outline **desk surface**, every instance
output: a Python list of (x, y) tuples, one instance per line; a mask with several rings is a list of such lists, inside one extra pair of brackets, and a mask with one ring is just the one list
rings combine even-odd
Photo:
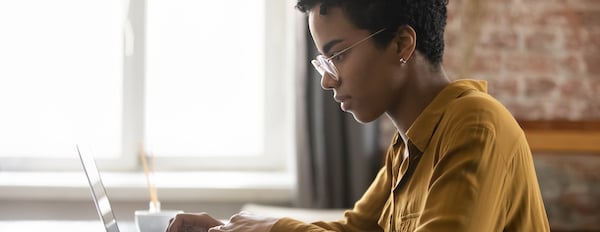
[[(42, 231), (47, 232), (83, 232), (81, 231), (90, 232), (106, 232), (100, 221), (37, 221), (24, 220), (14, 221), (0, 221), (0, 231), (8, 231), (31, 232), (38, 232)], [(135, 232), (137, 231), (133, 222), (126, 221), (118, 223), (121, 232)]]

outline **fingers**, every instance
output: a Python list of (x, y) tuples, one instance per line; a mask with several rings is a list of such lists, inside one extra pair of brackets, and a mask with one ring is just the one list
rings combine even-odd
[(242, 211), (238, 213), (231, 216), (230, 218), (230, 222), (234, 222), (245, 219), (248, 217), (253, 215), (253, 214), (247, 211)]
[(182, 227), (181, 230), (183, 232), (207, 232), (208, 230), (204, 228), (200, 228), (186, 227)]
[(264, 232), (269, 231), (277, 220), (276, 218), (267, 217), (254, 215), (248, 212), (241, 212), (232, 216), (226, 225), (204, 213), (198, 214), (179, 214), (171, 220), (169, 227), (167, 228), (167, 232), (190, 232), (194, 231), (211, 232), (224, 232), (245, 231)]
[(277, 220), (276, 218), (273, 218), (255, 215), (251, 213), (247, 212), (241, 212), (232, 216), (227, 224), (216, 227), (210, 229), (209, 232), (235, 232), (240, 231), (267, 232), (272, 227)]
[(223, 225), (218, 225), (220, 226), (213, 227), (208, 230), (208, 232), (225, 232), (224, 227), (223, 229)]
[(221, 222), (213, 218), (209, 215), (205, 213), (193, 214), (187, 214), (177, 214), (174, 218), (170, 219), (169, 227), (168, 225), (166, 232), (186, 232), (199, 231), (206, 232), (208, 228), (209, 228), (223, 224)]
[(185, 230), (181, 230), (182, 226), (188, 224), (193, 223), (193, 220), (191, 219), (192, 215), (188, 214), (177, 214), (175, 217), (169, 220), (170, 221), (169, 226), (168, 226), (166, 231), (169, 232), (178, 232), (182, 231), (183, 232)]

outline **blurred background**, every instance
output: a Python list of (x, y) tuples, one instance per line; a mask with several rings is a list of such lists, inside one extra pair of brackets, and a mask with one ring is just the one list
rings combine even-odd
[(466, 0), (454, 0), (448, 4), (449, 15), (446, 36), (446, 51), (443, 63), (452, 78), (466, 77), (487, 80), (490, 94), (502, 102), (515, 116), (525, 130), (532, 148), (539, 181), (552, 230), (565, 230), (600, 231), (600, 37), (600, 1), (524, 0), (492, 0), (488, 1)]
[[(294, 9), (295, 0), (212, 1), (176, 0), (32, 0), (0, 1), (0, 224), (17, 221), (59, 220), (63, 221), (98, 220), (76, 153), (75, 144), (90, 144), (119, 219), (131, 223), (134, 210), (147, 208), (149, 198), (139, 154), (152, 159), (156, 187), (163, 208), (208, 212), (219, 218), (227, 218), (250, 203), (290, 208), (347, 209), (361, 196), (381, 164), (381, 158), (395, 130), (386, 118), (364, 125), (356, 123), (351, 115), (341, 112), (329, 93), (321, 90), (318, 75), (309, 63), (316, 52), (303, 15)], [(600, 0), (454, 0), (449, 2), (444, 66), (451, 79), (468, 78), (488, 80), (490, 94), (502, 102), (515, 116), (525, 131), (533, 151), (537, 173), (552, 231), (600, 231)]]

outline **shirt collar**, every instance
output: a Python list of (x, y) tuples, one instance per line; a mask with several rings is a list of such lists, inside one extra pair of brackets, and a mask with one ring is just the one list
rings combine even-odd
[[(467, 92), (473, 90), (487, 93), (487, 82), (475, 80), (457, 80), (444, 87), (438, 94), (421, 113), (409, 128), (407, 132), (408, 139), (421, 151), (424, 151), (428, 145), (442, 116), (450, 102)], [(401, 139), (396, 134), (396, 140)]]

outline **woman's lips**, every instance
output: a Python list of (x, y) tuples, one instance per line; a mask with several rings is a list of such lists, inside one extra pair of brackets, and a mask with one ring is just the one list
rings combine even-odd
[(335, 97), (335, 101), (341, 104), (340, 105), (340, 106), (343, 111), (348, 111), (350, 108), (350, 97), (343, 96), (341, 97)]

